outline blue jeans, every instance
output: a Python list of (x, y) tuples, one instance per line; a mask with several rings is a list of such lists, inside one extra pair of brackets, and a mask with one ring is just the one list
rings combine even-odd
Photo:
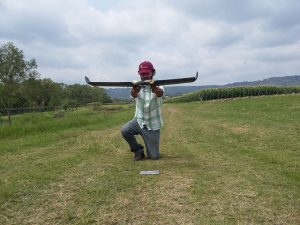
[(160, 155), (159, 150), (160, 134), (160, 130), (148, 130), (147, 127), (141, 128), (138, 123), (136, 119), (132, 119), (134, 120), (129, 121), (122, 127), (121, 132), (125, 140), (126, 140), (130, 147), (131, 151), (136, 153), (143, 152), (144, 152), (143, 146), (136, 141), (135, 135), (141, 135), (144, 141), (146, 148), (148, 158), (153, 159), (158, 159)]

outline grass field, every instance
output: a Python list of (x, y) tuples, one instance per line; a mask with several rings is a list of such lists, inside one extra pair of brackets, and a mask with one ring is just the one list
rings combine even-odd
[[(133, 156), (120, 134), (120, 127), (133, 116), (134, 106), (127, 106), (121, 111), (96, 111), (86, 108), (68, 112), (61, 118), (53, 118), (53, 113), (38, 113), (13, 116), (13, 126), (0, 125), (0, 224), (165, 224), (246, 224), (270, 224), (274, 225), (293, 224), (300, 224), (300, 94), (287, 96), (269, 96), (219, 101), (197, 102), (164, 105), (164, 125), (161, 138), (161, 159), (157, 161), (147, 160), (136, 162), (132, 161)], [(142, 170), (160, 170), (160, 175), (144, 176), (138, 174)]]

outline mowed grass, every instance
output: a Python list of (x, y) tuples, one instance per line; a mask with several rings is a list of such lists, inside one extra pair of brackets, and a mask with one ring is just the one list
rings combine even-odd
[[(161, 159), (157, 161), (147, 160), (136, 162), (132, 161), (133, 156), (120, 133), (121, 125), (133, 117), (135, 107), (129, 106), (118, 112), (99, 112), (86, 108), (66, 113), (63, 118), (53, 118), (53, 113), (43, 113), (27, 114), (13, 117), (13, 126), (0, 125), (0, 224), (223, 224), (300, 224), (300, 170), (300, 95), (288, 95), (286, 96), (269, 96), (221, 101), (199, 102), (164, 105), (164, 127), (161, 134)], [(160, 170), (160, 175), (144, 176), (138, 174), (142, 170)]]

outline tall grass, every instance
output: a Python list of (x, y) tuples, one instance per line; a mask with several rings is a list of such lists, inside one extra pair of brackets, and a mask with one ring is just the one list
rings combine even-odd
[(112, 118), (116, 123), (123, 119), (123, 113), (118, 114), (111, 111), (113, 110), (93, 110), (89, 108), (81, 108), (75, 111), (70, 111), (64, 112), (62, 117), (55, 118), (55, 112), (40, 112), (28, 113), (17, 115), (12, 116), (12, 125), (7, 124), (3, 120), (0, 126), (0, 138), (7, 138), (18, 137), (26, 135), (31, 135), (44, 132), (57, 132), (69, 129), (76, 128), (101, 127), (105, 127), (109, 125), (115, 125), (111, 122)]

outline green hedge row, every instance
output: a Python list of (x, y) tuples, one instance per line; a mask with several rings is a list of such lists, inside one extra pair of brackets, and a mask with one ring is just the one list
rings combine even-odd
[(166, 102), (181, 102), (202, 101), (220, 99), (234, 98), (241, 97), (253, 96), (270, 95), (276, 95), (285, 94), (300, 93), (300, 86), (292, 87), (265, 86), (257, 86), (253, 87), (240, 87), (220, 88), (216, 88), (206, 89), (186, 94), (181, 96), (169, 98)]

